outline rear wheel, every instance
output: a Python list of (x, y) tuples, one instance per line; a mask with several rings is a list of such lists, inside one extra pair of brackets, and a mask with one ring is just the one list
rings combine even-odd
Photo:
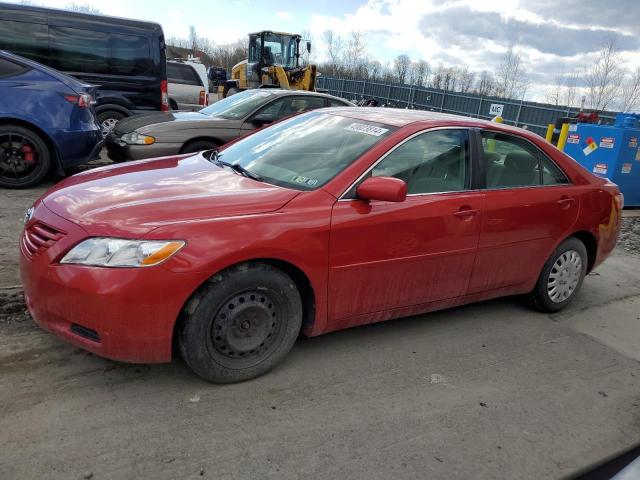
[(299, 292), (291, 278), (280, 270), (265, 264), (242, 264), (214, 276), (188, 303), (179, 339), (179, 345), (182, 356), (195, 373), (209, 381), (219, 383), (233, 383), (253, 378), (267, 372), (282, 360), (294, 345), (302, 324), (302, 304)]
[(534, 307), (543, 312), (556, 312), (566, 307), (573, 299), (582, 285), (588, 266), (588, 257), (585, 245), (578, 238), (572, 237), (563, 242), (554, 252), (545, 264), (535, 288), (529, 297)]
[(51, 159), (51, 154), (44, 140), (33, 131), (21, 126), (3, 125), (0, 129), (0, 186), (6, 188), (24, 188), (32, 186), (40, 182), (49, 171)]
[(219, 147), (219, 145), (212, 141), (206, 140), (198, 140), (191, 142), (184, 145), (181, 150), (181, 153), (196, 153), (201, 151), (215, 149)]
[(113, 129), (118, 122), (122, 119), (127, 117), (123, 113), (116, 111), (104, 111), (98, 114), (98, 121), (100, 125), (103, 137), (106, 137)]

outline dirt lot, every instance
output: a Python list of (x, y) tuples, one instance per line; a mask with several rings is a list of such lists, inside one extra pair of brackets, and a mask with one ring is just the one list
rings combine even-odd
[(551, 478), (566, 474), (636, 442), (640, 436), (640, 219), (625, 219), (625, 229), (618, 252), (587, 278), (577, 301), (565, 312), (548, 316), (530, 311), (516, 299), (503, 299), (299, 341), (285, 363), (267, 376), (238, 385), (218, 386), (203, 383), (179, 361), (166, 365), (127, 365), (104, 360), (72, 347), (39, 330), (23, 310), (17, 267), (17, 244), (23, 212), (46, 187), (24, 191), (2, 191), (3, 209), (0, 218), (0, 479), (23, 478), (327, 478), (384, 479), (395, 478)]

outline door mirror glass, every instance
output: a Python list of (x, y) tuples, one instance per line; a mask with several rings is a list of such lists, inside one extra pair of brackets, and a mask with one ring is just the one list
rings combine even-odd
[(407, 185), (404, 181), (397, 178), (389, 177), (379, 176), (377, 177), (369, 177), (357, 187), (356, 191), (357, 197), (366, 200), (375, 200), (393, 202), (401, 202), (405, 201), (407, 194)]
[(252, 123), (257, 126), (262, 126), (266, 124), (272, 123), (275, 119), (273, 115), (267, 112), (261, 112), (252, 119)]

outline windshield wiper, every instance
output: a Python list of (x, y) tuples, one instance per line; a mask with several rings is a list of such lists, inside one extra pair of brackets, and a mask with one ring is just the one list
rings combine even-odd
[(226, 162), (220, 159), (221, 155), (217, 150), (213, 150), (210, 155), (209, 159), (212, 163), (228, 167), (240, 174), (248, 178), (261, 182), (263, 182), (263, 178), (260, 176), (248, 170), (240, 164), (236, 163), (232, 163)]

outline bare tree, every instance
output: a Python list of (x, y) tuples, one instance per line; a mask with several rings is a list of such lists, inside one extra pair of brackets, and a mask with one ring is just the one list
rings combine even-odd
[(192, 54), (195, 56), (198, 49), (198, 41), (199, 39), (196, 31), (195, 26), (191, 25), (189, 27), (189, 46), (192, 50)]
[(367, 62), (367, 78), (373, 80), (377, 80), (381, 77), (383, 70), (383, 66), (380, 61), (376, 60), (371, 60)]
[(323, 33), (323, 38), (328, 59), (328, 65), (331, 75), (335, 75), (338, 71), (343, 54), (343, 42), (340, 36), (335, 34), (334, 31), (329, 29)]
[(412, 62), (410, 70), (409, 81), (412, 85), (421, 86), (427, 86), (430, 75), (431, 68), (428, 62), (422, 59), (421, 59), (416, 62)]
[(102, 13), (99, 9), (88, 4), (80, 4), (73, 2), (66, 5), (65, 8), (67, 10), (76, 12), (83, 13), (98, 15), (102, 15)]
[(476, 87), (476, 94), (483, 96), (489, 96), (494, 94), (495, 88), (495, 80), (493, 75), (491, 72), (484, 70), (479, 74), (478, 81)]
[(402, 84), (406, 83), (407, 77), (411, 63), (411, 60), (409, 56), (405, 54), (402, 54), (397, 56), (394, 60), (394, 71), (397, 82)]
[(622, 60), (615, 41), (611, 38), (602, 48), (599, 54), (598, 60), (589, 67), (584, 74), (587, 90), (587, 101), (590, 108), (596, 111), (604, 111), (615, 101), (620, 92), (621, 85), (624, 75), (624, 69), (622, 65)]
[(496, 73), (496, 84), (495, 95), (506, 98), (514, 98), (523, 96), (527, 88), (526, 76), (522, 64), (522, 57), (520, 53), (514, 50), (513, 44), (503, 56), (500, 64)]
[(563, 93), (564, 85), (564, 81), (563, 77), (559, 71), (554, 78), (554, 83), (549, 87), (547, 89), (545, 93), (545, 101), (550, 104), (557, 106), (561, 105), (561, 98)]
[(470, 71), (468, 66), (466, 65), (457, 70), (457, 74), (458, 78), (457, 85), (459, 91), (463, 93), (468, 93), (472, 88), (475, 78), (475, 73)]
[(314, 52), (309, 52), (307, 49), (307, 42), (313, 43), (313, 37), (310, 30), (303, 30), (301, 34), (302, 38), (300, 44), (300, 62), (302, 66), (308, 65), (311, 63), (314, 56)]
[(620, 110), (623, 112), (628, 112), (635, 109), (640, 99), (640, 67), (636, 67), (635, 71), (623, 82), (621, 90), (621, 95)]
[(346, 49), (344, 53), (344, 66), (347, 73), (352, 78), (357, 77), (366, 71), (367, 54), (364, 36), (360, 31), (351, 31), (347, 43)]

